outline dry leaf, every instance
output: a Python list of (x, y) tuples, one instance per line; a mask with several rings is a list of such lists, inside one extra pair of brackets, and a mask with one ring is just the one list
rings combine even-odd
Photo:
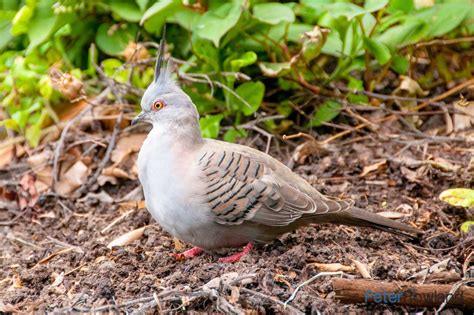
[(427, 276), (426, 280), (429, 282), (453, 283), (458, 281), (461, 280), (461, 275), (454, 270), (449, 270), (451, 271), (443, 271), (431, 274)]
[(454, 131), (458, 131), (467, 129), (474, 125), (474, 101), (469, 102), (462, 99), (454, 104), (454, 109), (455, 107), (456, 112), (453, 116)]
[(395, 91), (394, 89), (394, 95), (416, 96), (425, 96), (429, 94), (429, 92), (422, 89), (421, 88), (418, 82), (409, 77), (401, 75), (400, 78), (401, 78), (401, 82), (399, 86)]
[(97, 184), (98, 182), (99, 186), (103, 186), (107, 183), (111, 184), (112, 185), (117, 185), (118, 183), (118, 182), (117, 178), (112, 176), (107, 176), (102, 174), (100, 175), (99, 176), (97, 180)]
[(229, 298), (229, 302), (232, 303), (237, 303), (239, 301), (240, 295), (240, 291), (238, 287), (234, 286), (232, 286), (231, 289), (231, 293)]
[(361, 274), (363, 278), (367, 279), (371, 279), (372, 278), (369, 271), (368, 272), (368, 267), (364, 264), (357, 260), (353, 259), (352, 260), (355, 266), (359, 272)]
[(44, 150), (40, 153), (28, 157), (27, 161), (32, 170), (36, 176), (36, 183), (35, 183), (38, 193), (42, 193), (51, 187), (52, 181), (52, 168), (49, 164), (49, 162), (53, 157), (53, 152), (49, 150)]
[(447, 258), (447, 259), (441, 261), (431, 266), (430, 267), (416, 273), (409, 277), (408, 280), (413, 279), (415, 279), (419, 281), (419, 283), (424, 282), (424, 280), (429, 274), (438, 273), (442, 271), (446, 270), (448, 265), (451, 260), (451, 258)]
[(173, 241), (175, 250), (179, 252), (183, 250), (184, 250), (185, 246), (184, 243), (183, 243), (178, 239), (174, 238)]
[(339, 263), (312, 263), (308, 265), (311, 266), (317, 267), (320, 272), (336, 272), (340, 271), (347, 272), (354, 272), (355, 268), (352, 266), (343, 265)]
[(37, 178), (31, 174), (25, 174), (21, 179), (19, 184), (18, 195), (18, 200), (20, 208), (23, 209), (27, 207), (33, 207), (36, 203), (39, 197), (35, 184)]
[(383, 211), (381, 212), (377, 212), (377, 214), (386, 218), (393, 219), (397, 219), (402, 218), (408, 216), (407, 214), (397, 212), (393, 211)]
[(124, 51), (121, 53), (125, 58), (127, 62), (133, 61), (133, 62), (150, 58), (148, 51), (144, 45), (132, 41), (128, 43), (128, 44)]
[(111, 161), (115, 163), (119, 163), (123, 161), (125, 157), (126, 157), (132, 153), (139, 151), (143, 143), (147, 136), (146, 134), (127, 134), (120, 137), (115, 148), (112, 152), (111, 157)]
[(13, 277), (13, 288), (18, 289), (19, 289), (23, 288), (23, 284), (19, 275), (15, 274)]
[(382, 170), (385, 165), (386, 167), (386, 163), (387, 161), (385, 159), (381, 161), (364, 167), (360, 175), (362, 177), (363, 177), (370, 173), (375, 171)]
[(60, 121), (68, 121), (72, 119), (78, 115), (81, 112), (89, 105), (87, 101), (83, 100), (73, 103), (62, 104), (61, 108), (57, 111), (59, 111), (59, 117)]
[(2, 168), (6, 166), (13, 160), (14, 154), (13, 155), (14, 151), (15, 145), (12, 144), (0, 149), (0, 168)]
[(236, 272), (230, 272), (228, 273), (223, 274), (219, 277), (214, 278), (207, 282), (203, 287), (204, 290), (217, 289), (221, 286), (221, 282), (225, 284), (229, 284), (240, 275)]
[(89, 192), (87, 195), (82, 198), (78, 199), (78, 201), (83, 202), (88, 200), (89, 199), (96, 199), (103, 203), (110, 204), (114, 202), (114, 199), (108, 194), (104, 191), (103, 190), (98, 193)]
[(108, 259), (107, 258), (106, 256), (100, 256), (98, 257), (93, 261), (97, 264)]
[(64, 278), (64, 272), (59, 273), (61, 274), (53, 273), (52, 276), (55, 280), (54, 281), (51, 285), (51, 287), (56, 287), (60, 285), (63, 282)]
[(11, 304), (4, 304), (4, 302), (0, 301), (0, 312), (8, 314), (7, 313), (19, 314), (20, 312), (20, 310), (18, 308)]
[(69, 100), (73, 100), (84, 94), (83, 87), (83, 83), (78, 79), (69, 73), (62, 73), (58, 68), (52, 67), (49, 71), (49, 75), (53, 88), (57, 90)]
[(38, 215), (38, 218), (48, 218), (52, 219), (56, 218), (56, 216), (54, 212), (55, 211), (51, 211)]
[(68, 247), (51, 254), (47, 257), (41, 260), (37, 263), (37, 265), (42, 264), (44, 264), (48, 262), (53, 258), (59, 255), (70, 252), (71, 251), (75, 251), (79, 253), (83, 253), (82, 249), (78, 247)]
[(426, 163), (431, 165), (436, 168), (442, 171), (449, 172), (456, 172), (462, 167), (458, 165), (455, 165), (444, 159), (439, 157), (438, 157), (433, 160), (430, 160), (426, 161)]
[(129, 201), (123, 202), (119, 204), (120, 209), (127, 209), (132, 208), (137, 209), (141, 209), (145, 208), (145, 201), (143, 200), (139, 201)]
[[(400, 76), (401, 80), (399, 87), (394, 90), (393, 95), (397, 96), (408, 97), (413, 97), (426, 96), (429, 92), (422, 90), (419, 84), (414, 80), (409, 77), (405, 76)], [(403, 109), (407, 111), (417, 111), (416, 108), (418, 104), (415, 100), (396, 100), (395, 102)], [(419, 117), (414, 115), (406, 118), (406, 120), (416, 125), (420, 125), (421, 121)]]
[(87, 177), (89, 169), (82, 161), (78, 161), (62, 175), (59, 182), (56, 185), (56, 191), (63, 196), (68, 195), (86, 182)]
[(115, 246), (123, 246), (129, 244), (138, 239), (141, 238), (143, 234), (146, 227), (142, 227), (131, 231), (125, 234), (124, 234), (110, 242), (107, 246), (110, 249)]
[(125, 171), (113, 165), (113, 166), (106, 168), (102, 171), (102, 175), (109, 177), (119, 178), (128, 179), (134, 179)]

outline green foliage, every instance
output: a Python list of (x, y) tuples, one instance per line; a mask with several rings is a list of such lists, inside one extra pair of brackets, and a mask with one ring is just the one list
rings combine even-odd
[(442, 192), (439, 197), (441, 200), (453, 206), (463, 207), (467, 208), (474, 207), (474, 190), (467, 188), (452, 188), (454, 189), (449, 189)]
[[(7, 117), (1, 124), (27, 136), (32, 145), (38, 143), (41, 127), (55, 117), (54, 110), (64, 99), (53, 87), (46, 71), (53, 65), (66, 72), (74, 72), (96, 89), (102, 85), (92, 61), (102, 66), (106, 75), (123, 84), (131, 83), (134, 87), (142, 89), (152, 80), (153, 68), (136, 65), (133, 74), (126, 63), (126, 47), (133, 41), (159, 42), (163, 23), (168, 23), (168, 43), (174, 57), (187, 61), (179, 70), (185, 73), (191, 73), (202, 82), (184, 87), (203, 115), (201, 126), (204, 136), (217, 137), (222, 124), (242, 124), (261, 110), (266, 91), (286, 91), (286, 97), (276, 92), (277, 112), (291, 117), (293, 110), (287, 101), (293, 90), (299, 90), (306, 85), (324, 86), (338, 80), (348, 82), (348, 87), (360, 90), (365, 86), (372, 86), (374, 82), (362, 82), (356, 74), (366, 70), (379, 71), (386, 67), (399, 74), (406, 74), (409, 68), (407, 46), (438, 37), (468, 36), (474, 32), (474, 12), (465, 9), (470, 5), (470, 0), (437, 1), (432, 7), (417, 8), (412, 0), (377, 0), (355, 1), (323, 0), (303, 0), (286, 3), (276, 1), (212, 0), (207, 1), (155, 0), (122, 1), (118, 0), (26, 0), (0, 2), (0, 99)], [(316, 105), (307, 126), (316, 127), (336, 118), (341, 109), (340, 103), (332, 99)], [(227, 128), (223, 138), (230, 141), (246, 135), (245, 129)], [(348, 94), (349, 101), (356, 103), (368, 102), (365, 96)], [(266, 122), (269, 128), (280, 128), (277, 122)], [(138, 103), (138, 97), (131, 95), (128, 100)], [(152, 57), (156, 51), (148, 45), (149, 53)], [(93, 43), (99, 50), (90, 49)], [(218, 84), (227, 88), (218, 90)]]
[(330, 121), (338, 115), (341, 109), (341, 105), (338, 101), (329, 100), (321, 104), (321, 105), (316, 111), (310, 123), (310, 126), (315, 127), (320, 126), (324, 123)]

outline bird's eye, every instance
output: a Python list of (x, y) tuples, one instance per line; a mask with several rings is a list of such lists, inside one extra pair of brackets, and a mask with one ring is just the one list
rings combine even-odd
[(154, 111), (158, 111), (162, 109), (165, 105), (163, 101), (162, 100), (158, 100), (154, 102), (152, 106), (152, 110)]

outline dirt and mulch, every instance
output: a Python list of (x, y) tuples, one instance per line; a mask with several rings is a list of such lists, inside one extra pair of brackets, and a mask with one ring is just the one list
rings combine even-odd
[[(391, 312), (433, 311), (440, 306), (420, 307), (380, 304), (342, 304), (333, 289), (332, 278), (358, 279), (367, 278), (379, 281), (444, 284), (453, 285), (472, 274), (474, 241), (472, 234), (461, 232), (459, 226), (473, 215), (468, 210), (452, 207), (439, 200), (438, 195), (447, 188), (458, 187), (474, 188), (473, 129), (448, 137), (412, 133), (394, 134), (390, 126), (404, 127), (395, 121), (330, 141), (323, 147), (299, 137), (289, 144), (272, 145), (270, 153), (285, 163), (325, 194), (355, 199), (357, 206), (420, 228), (426, 233), (417, 240), (368, 229), (333, 225), (318, 225), (304, 228), (284, 236), (272, 243), (255, 249), (238, 263), (228, 264), (218, 262), (219, 253), (206, 253), (193, 259), (181, 260), (172, 255), (191, 247), (174, 239), (157, 225), (143, 206), (142, 198), (134, 167), (136, 152), (144, 136), (143, 129), (124, 130), (118, 138), (109, 162), (97, 176), (89, 168), (97, 162), (87, 154), (105, 151), (100, 138), (84, 141), (79, 131), (64, 145), (65, 151), (60, 160), (61, 169), (51, 163), (55, 156), (54, 145), (47, 144), (4, 167), (1, 173), (2, 187), (0, 281), (0, 309), (4, 312), (124, 312), (146, 313), (191, 311), (257, 314), (294, 313)], [(265, 150), (266, 138), (258, 136), (247, 139), (247, 144)], [(54, 194), (47, 188), (55, 172), (59, 173)], [(85, 184), (88, 190), (80, 198), (73, 194)], [(462, 309), (446, 307), (446, 313), (462, 314)], [(76, 148), (93, 148), (86, 154)], [(320, 272), (334, 272), (326, 276)]]

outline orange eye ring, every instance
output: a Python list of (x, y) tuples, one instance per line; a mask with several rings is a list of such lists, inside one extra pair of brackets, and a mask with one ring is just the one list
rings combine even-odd
[(152, 106), (152, 110), (154, 111), (158, 111), (162, 109), (165, 105), (163, 101), (162, 100), (158, 100), (154, 102)]

